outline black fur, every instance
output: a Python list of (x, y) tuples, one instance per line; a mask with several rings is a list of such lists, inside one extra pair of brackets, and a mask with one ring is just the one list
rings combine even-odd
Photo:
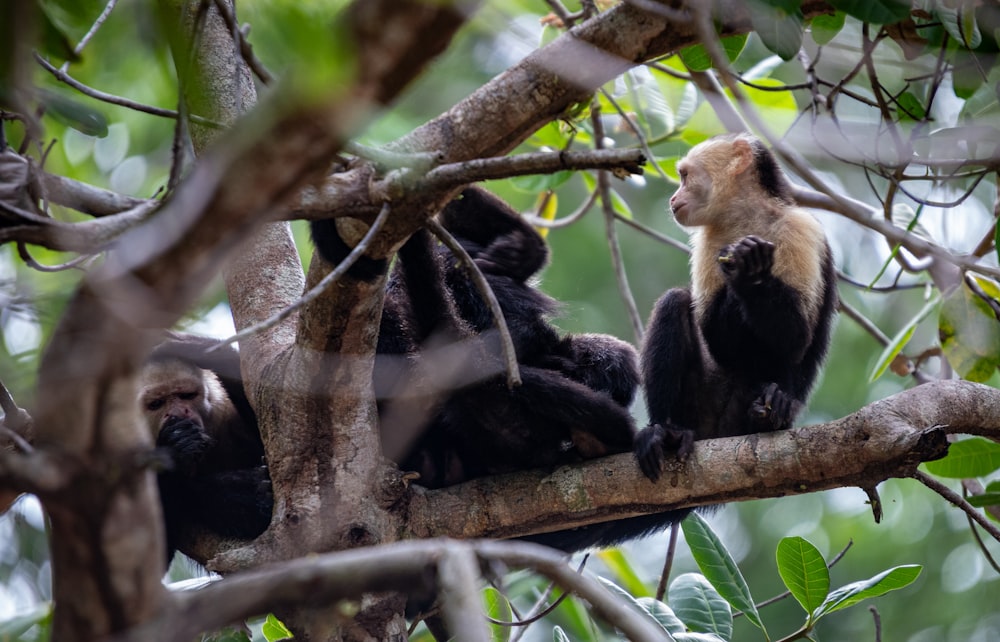
[[(333, 266), (338, 265), (353, 249), (345, 243), (337, 231), (336, 219), (323, 219), (314, 221), (310, 225), (314, 243), (322, 258)], [(386, 272), (388, 261), (384, 259), (376, 259), (361, 255), (348, 270), (347, 274), (354, 279), (371, 282)]]
[[(441, 211), (440, 221), (468, 252), (495, 293), (512, 336), (523, 385), (509, 390), (503, 374), (493, 315), (465, 268), (445, 247), (436, 245), (425, 231), (419, 231), (403, 246), (388, 280), (375, 369), (383, 445), (408, 444), (395, 455), (402, 469), (420, 472), (419, 484), (435, 489), (487, 475), (558, 465), (631, 450), (635, 431), (629, 408), (639, 383), (638, 359), (631, 345), (606, 335), (563, 335), (548, 319), (558, 311), (558, 303), (529, 282), (548, 261), (548, 249), (540, 235), (503, 201), (480, 188), (468, 188)], [(433, 381), (441, 367), (428, 365), (435, 347), (458, 345), (460, 361), (447, 382)], [(581, 548), (577, 531), (544, 535), (546, 542), (571, 551)], [(328, 260), (345, 247), (342, 240), (336, 248), (318, 248)], [(322, 242), (326, 236), (316, 233), (314, 222), (313, 241)], [(419, 428), (413, 425), (414, 416), (422, 417)], [(411, 395), (400, 401), (401, 390)]]
[(267, 468), (263, 465), (264, 451), (255, 414), (247, 399), (240, 374), (239, 354), (230, 346), (208, 353), (205, 349), (217, 343), (212, 338), (175, 334), (155, 348), (149, 358), (150, 362), (179, 359), (216, 374), (241, 418), (240, 426), (213, 436), (204, 428), (191, 420), (177, 419), (167, 421), (156, 436), (156, 445), (165, 467), (157, 476), (166, 529), (167, 561), (171, 560), (183, 534), (193, 529), (204, 529), (224, 537), (251, 539), (261, 534), (270, 524), (273, 500)]

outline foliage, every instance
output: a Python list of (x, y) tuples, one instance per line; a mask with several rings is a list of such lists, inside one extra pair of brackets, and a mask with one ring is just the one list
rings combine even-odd
[[(831, 0), (834, 11), (806, 19), (797, 0), (759, 0), (750, 4), (755, 33), (720, 38), (724, 60), (715, 60), (703, 44), (627, 72), (596, 95), (608, 145), (645, 148), (651, 170), (644, 178), (612, 183), (610, 208), (640, 231), (622, 235), (623, 256), (638, 309), (646, 312), (662, 290), (688, 281), (686, 258), (647, 232), (682, 240), (684, 234), (663, 212), (677, 179), (675, 162), (692, 146), (726, 127), (688, 72), (733, 73), (721, 93), (765, 136), (803, 156), (835, 191), (876, 205), (868, 219), (888, 221), (931, 245), (922, 255), (864, 221), (818, 213), (831, 236), (843, 280), (841, 298), (870, 325), (859, 325), (842, 314), (827, 374), (812, 403), (810, 422), (835, 417), (924, 378), (958, 376), (995, 385), (1000, 381), (1000, 288), (997, 284), (1000, 230), (995, 224), (996, 166), (1000, 35), (994, 2)], [(891, 639), (972, 639), (1000, 632), (1000, 622), (974, 615), (993, 611), (990, 593), (996, 582), (950, 509), (912, 485), (888, 484), (887, 525), (874, 526), (856, 496), (829, 493), (807, 500), (815, 519), (784, 522), (762, 502), (739, 508), (744, 520), (731, 516), (730, 549), (697, 517), (684, 524), (692, 569), (673, 578), (666, 603), (650, 598), (660, 547), (646, 544), (600, 555), (603, 573), (678, 640), (741, 640), (733, 609), (760, 631), (820, 628), (828, 639), (857, 639), (868, 617), (839, 610), (914, 582), (906, 595), (913, 618), (889, 603)], [(174, 121), (99, 100), (68, 87), (53, 74), (35, 66), (28, 99), (7, 94), (12, 79), (0, 76), (0, 110), (38, 114), (42, 135), (34, 139), (26, 120), (3, 120), (3, 138), (52, 173), (144, 198), (163, 191), (171, 171)], [(121, 3), (86, 49), (73, 51), (105, 6), (96, 0), (40, 0), (39, 52), (85, 85), (165, 109), (176, 108), (178, 82), (156, 14), (141, 3)], [(539, 25), (546, 3), (488, 3), (428, 73), (360, 136), (363, 144), (386, 144), (443, 111), (522, 56), (551, 40), (558, 28)], [(38, 355), (79, 278), (75, 271), (43, 273), (30, 269), (9, 244), (0, 248), (0, 378), (22, 405), (31, 405)], [(609, 332), (626, 338), (631, 332), (607, 257), (603, 221), (589, 214), (575, 225), (545, 229), (554, 254), (542, 286), (566, 305), (558, 322), (568, 330)], [(257, 53), (277, 76), (291, 73), (305, 61), (344, 62), (326, 29), (345, 2), (288, 3), (259, 0), (239, 6)], [(11, 614), (0, 604), (0, 640), (44, 632), (52, 616), (38, 578), (47, 568), (42, 529), (16, 522), (13, 511), (0, 526), (19, 535), (0, 539), (0, 586), (35, 586), (30, 607)], [(488, 186), (518, 207), (550, 223), (569, 216), (596, 188), (594, 173), (562, 173), (497, 180)], [(947, 458), (924, 465), (936, 477), (982, 480), (986, 492), (969, 500), (979, 508), (1000, 505), (1000, 456), (996, 443), (970, 438), (954, 444)], [(859, 565), (888, 571), (831, 591), (827, 561), (807, 539), (774, 532), (776, 525), (829, 542), (857, 535)], [(597, 142), (588, 104), (536, 131), (517, 151), (589, 149)], [(614, 639), (572, 598), (550, 615), (552, 639)], [(805, 615), (779, 604), (768, 618), (756, 608), (749, 584), (778, 589), (766, 555), (777, 536), (778, 574)], [(511, 607), (539, 589), (538, 580), (518, 575), (503, 594), (490, 592), (487, 610), (496, 621), (513, 620)], [(217, 287), (188, 316), (194, 324), (225, 299)], [(967, 258), (957, 279), (942, 281), (935, 269), (951, 264), (946, 256)], [(32, 257), (43, 265), (67, 261), (65, 254), (31, 246)], [(281, 639), (280, 623), (269, 617), (262, 630), (268, 640)], [(52, 214), (73, 222), (84, 217), (71, 209), (52, 205)], [(970, 586), (952, 579), (972, 565)], [(495, 639), (507, 639), (510, 629), (494, 625)], [(904, 563), (914, 558), (924, 562), (924, 572)], [(211, 334), (228, 334), (229, 328), (210, 327)]]

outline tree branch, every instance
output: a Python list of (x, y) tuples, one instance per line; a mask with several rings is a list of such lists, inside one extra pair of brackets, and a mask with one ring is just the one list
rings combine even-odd
[[(456, 550), (455, 543), (448, 540), (432, 539), (405, 542), (313, 556), (231, 576), (199, 589), (174, 594), (174, 608), (153, 622), (114, 638), (112, 642), (128, 642), (153, 639), (169, 642), (189, 640), (198, 633), (286, 605), (323, 605), (373, 592), (399, 591), (410, 593), (436, 589), (427, 582), (445, 558)], [(500, 562), (511, 567), (532, 569), (589, 602), (597, 615), (619, 629), (631, 640), (649, 642), (666, 640), (663, 630), (647, 616), (624, 604), (596, 580), (567, 566), (565, 556), (538, 545), (521, 542), (470, 541), (464, 545), (484, 564)]]
[[(1000, 391), (982, 385), (958, 381), (942, 381), (923, 385), (867, 406), (846, 417), (830, 423), (765, 434), (696, 442), (693, 454), (685, 464), (672, 463), (658, 485), (643, 476), (628, 453), (545, 471), (534, 471), (475, 480), (457, 486), (430, 491), (417, 487), (410, 506), (410, 526), (415, 537), (512, 537), (667, 510), (819, 491), (839, 487), (873, 487), (888, 478), (910, 477), (919, 463), (943, 456), (947, 447), (945, 433), (966, 433), (1000, 437)], [(475, 505), (474, 513), (460, 508)]]

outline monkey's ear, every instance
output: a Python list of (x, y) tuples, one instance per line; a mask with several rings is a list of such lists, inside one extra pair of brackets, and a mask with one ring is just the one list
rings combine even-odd
[(733, 176), (741, 174), (749, 168), (753, 162), (753, 151), (748, 140), (741, 138), (737, 138), (732, 143), (732, 157), (730, 163)]

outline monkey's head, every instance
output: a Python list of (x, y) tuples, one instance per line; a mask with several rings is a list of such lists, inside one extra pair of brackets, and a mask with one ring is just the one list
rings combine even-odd
[(225, 393), (215, 375), (183, 360), (175, 359), (153, 359), (144, 366), (140, 375), (139, 404), (154, 440), (165, 425), (180, 420), (191, 421), (204, 430), (211, 425), (212, 410), (221, 403), (228, 403)]
[(682, 183), (670, 200), (670, 206), (676, 220), (682, 225), (694, 227), (727, 223), (727, 217), (738, 211), (733, 204), (760, 199), (776, 199), (790, 205), (789, 186), (785, 177), (771, 153), (760, 140), (748, 134), (716, 136), (695, 146), (676, 166)]

